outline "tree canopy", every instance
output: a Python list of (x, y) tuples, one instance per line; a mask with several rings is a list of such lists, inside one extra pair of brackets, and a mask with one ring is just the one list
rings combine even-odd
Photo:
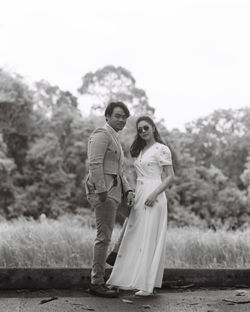
[(92, 105), (92, 111), (103, 111), (109, 102), (114, 101), (121, 101), (127, 104), (133, 115), (144, 114), (150, 114), (150, 115), (154, 113), (154, 108), (149, 105), (148, 98), (145, 91), (136, 87), (136, 82), (134, 78), (130, 72), (126, 69), (120, 66), (116, 67), (111, 65), (105, 67), (94, 72), (95, 73), (90, 72), (86, 74), (82, 77), (82, 83), (78, 90), (80, 94), (88, 95), (92, 97), (93, 104)]
[[(23, 216), (37, 218), (43, 213), (54, 219), (67, 212), (77, 213), (84, 208), (88, 208), (83, 182), (87, 172), (87, 142), (89, 136), (96, 126), (103, 124), (106, 120), (98, 113), (103, 111), (108, 100), (122, 100), (127, 103), (132, 113), (122, 134), (121, 139), (125, 154), (126, 173), (132, 184), (136, 182), (132, 159), (129, 154), (129, 148), (135, 136), (135, 122), (138, 114), (147, 113), (154, 118), (154, 110), (149, 104), (145, 91), (138, 89), (131, 73), (122, 67), (107, 66), (97, 71), (84, 75), (79, 91), (81, 95), (92, 95), (92, 113), (88, 116), (83, 116), (78, 108), (78, 98), (68, 91), (64, 91), (44, 80), (35, 83), (33, 87), (27, 85), (21, 75), (13, 75), (1, 69), (0, 73), (0, 211), (2, 216), (8, 219)], [(215, 229), (222, 227), (229, 229), (244, 228), (250, 224), (250, 108), (242, 108), (237, 110), (217, 110), (207, 116), (196, 120), (188, 124), (185, 131), (175, 130), (169, 131), (162, 120), (156, 122), (162, 137), (174, 150), (178, 159), (175, 181), (167, 191), (169, 206), (169, 223), (179, 226), (205, 226)]]

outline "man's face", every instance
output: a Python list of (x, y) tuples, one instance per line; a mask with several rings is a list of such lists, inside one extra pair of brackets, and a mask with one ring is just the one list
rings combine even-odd
[(107, 122), (116, 132), (121, 131), (124, 127), (126, 123), (127, 119), (127, 117), (125, 113), (122, 108), (118, 107), (115, 107), (111, 115), (112, 116), (107, 116)]

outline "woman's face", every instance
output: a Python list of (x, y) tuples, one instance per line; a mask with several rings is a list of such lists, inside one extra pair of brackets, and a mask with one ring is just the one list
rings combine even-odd
[(148, 141), (152, 141), (150, 140), (154, 139), (154, 129), (151, 124), (146, 121), (143, 120), (139, 122), (137, 126), (137, 131), (139, 135), (143, 140)]

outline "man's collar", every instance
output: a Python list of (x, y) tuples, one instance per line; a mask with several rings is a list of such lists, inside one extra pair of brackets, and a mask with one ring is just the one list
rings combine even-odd
[(117, 139), (119, 137), (119, 133), (117, 132), (106, 122), (105, 126), (111, 133), (112, 131), (112, 133)]

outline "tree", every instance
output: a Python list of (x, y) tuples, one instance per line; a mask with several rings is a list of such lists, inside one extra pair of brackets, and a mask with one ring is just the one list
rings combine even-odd
[[(37, 89), (34, 90), (34, 97), (39, 105), (35, 105), (35, 114), (36, 118), (41, 120), (40, 125), (40, 135), (37, 136), (31, 146), (28, 155), (25, 176), (27, 182), (25, 190), (27, 195), (18, 197), (23, 204), (25, 213), (37, 218), (42, 212), (48, 216), (55, 217), (63, 212), (68, 211), (74, 212), (79, 207), (83, 205), (84, 199), (82, 196), (82, 180), (85, 174), (85, 165), (87, 154), (87, 137), (93, 129), (88, 123), (86, 123), (77, 107), (78, 105), (77, 100), (69, 91), (62, 91), (58, 86), (51, 86), (48, 82), (42, 81), (36, 84)], [(13, 207), (13, 211), (17, 209), (17, 207)], [(29, 206), (26, 205), (29, 201)]]
[(63, 158), (58, 139), (53, 133), (44, 135), (44, 137), (37, 140), (33, 143), (27, 155), (27, 162), (24, 173), (24, 177), (26, 180), (25, 188), (19, 187), (16, 196), (16, 202), (8, 208), (11, 217), (16, 217), (20, 215), (31, 216), (37, 219), (41, 213), (45, 213), (47, 216), (54, 217), (60, 214), (60, 211), (67, 210), (68, 206), (67, 200), (70, 198), (70, 190), (73, 185), (73, 176), (65, 174), (61, 167)]
[(117, 67), (110, 65), (98, 70), (94, 73), (90, 72), (83, 76), (82, 80), (82, 84), (78, 90), (79, 94), (91, 96), (92, 102), (92, 110), (103, 111), (107, 105), (111, 101), (122, 101), (127, 104), (133, 115), (139, 114), (146, 113), (151, 115), (154, 114), (154, 108), (149, 105), (147, 96), (144, 90), (137, 88), (135, 79), (129, 71), (122, 67)]
[(22, 77), (18, 75), (12, 75), (0, 69), (0, 131), (3, 135), (3, 139), (7, 146), (7, 154), (14, 159), (18, 170), (21, 172), (24, 164), (30, 138), (34, 129), (31, 116), (32, 114), (32, 96), (31, 92), (23, 81)]
[(14, 161), (10, 158), (7, 157), (7, 147), (3, 140), (3, 138), (1, 134), (0, 135), (0, 178), (1, 176), (0, 183), (0, 209), (1, 215), (7, 216), (8, 214), (8, 206), (13, 203), (14, 203), (15, 199), (14, 189), (10, 176), (12, 171), (15, 170), (15, 165)]
[(199, 118), (198, 120), (191, 123), (186, 127), (187, 133), (191, 139), (187, 145), (188, 148), (198, 164), (208, 167), (212, 164), (221, 169), (226, 176), (230, 177), (239, 188), (244, 188), (240, 176), (244, 169), (244, 165), (250, 152), (250, 108), (243, 108), (238, 110), (217, 110), (212, 114), (204, 118)]
[(53, 111), (61, 105), (65, 105), (74, 109), (78, 106), (77, 98), (68, 91), (62, 91), (59, 87), (55, 85), (51, 85), (48, 81), (44, 80), (39, 80), (41, 81), (35, 82), (33, 91), (34, 109), (40, 111), (43, 115), (47, 117), (51, 117)]
[[(199, 120), (199, 127), (193, 126), (183, 133), (178, 130), (171, 131), (167, 136), (170, 141), (174, 143), (178, 154), (179, 161), (177, 174), (175, 182), (170, 190), (169, 203), (169, 217), (170, 221), (174, 220), (178, 224), (182, 224), (184, 219), (179, 216), (187, 216), (187, 212), (205, 221), (207, 225), (213, 229), (223, 227), (229, 229), (241, 227), (250, 219), (249, 203), (246, 199), (246, 191), (238, 187), (236, 175), (227, 174), (235, 171), (233, 162), (235, 160), (237, 171), (241, 172), (242, 164), (236, 159), (237, 155), (228, 147), (230, 146), (239, 150), (238, 157), (241, 157), (241, 147), (249, 153), (247, 136), (249, 132), (247, 123), (240, 129), (244, 129), (241, 137), (235, 137), (226, 131), (222, 130), (219, 134), (215, 135), (213, 130), (208, 127), (212, 125), (208, 121), (212, 116), (208, 116), (206, 120)], [(248, 165), (246, 164), (246, 168), (240, 178), (246, 189), (248, 183)], [(227, 155), (224, 152), (224, 142), (228, 142), (231, 137), (233, 144), (228, 146)], [(242, 118), (247, 115), (243, 109)], [(191, 218), (188, 222), (195, 222)], [(224, 161), (220, 159), (220, 157), (224, 157)]]
[[(247, 160), (244, 167), (245, 168), (243, 172), (240, 177), (246, 189), (246, 192), (248, 197), (249, 203), (250, 201), (250, 156), (248, 156)], [(249, 206), (249, 214), (250, 212), (250, 204)]]

